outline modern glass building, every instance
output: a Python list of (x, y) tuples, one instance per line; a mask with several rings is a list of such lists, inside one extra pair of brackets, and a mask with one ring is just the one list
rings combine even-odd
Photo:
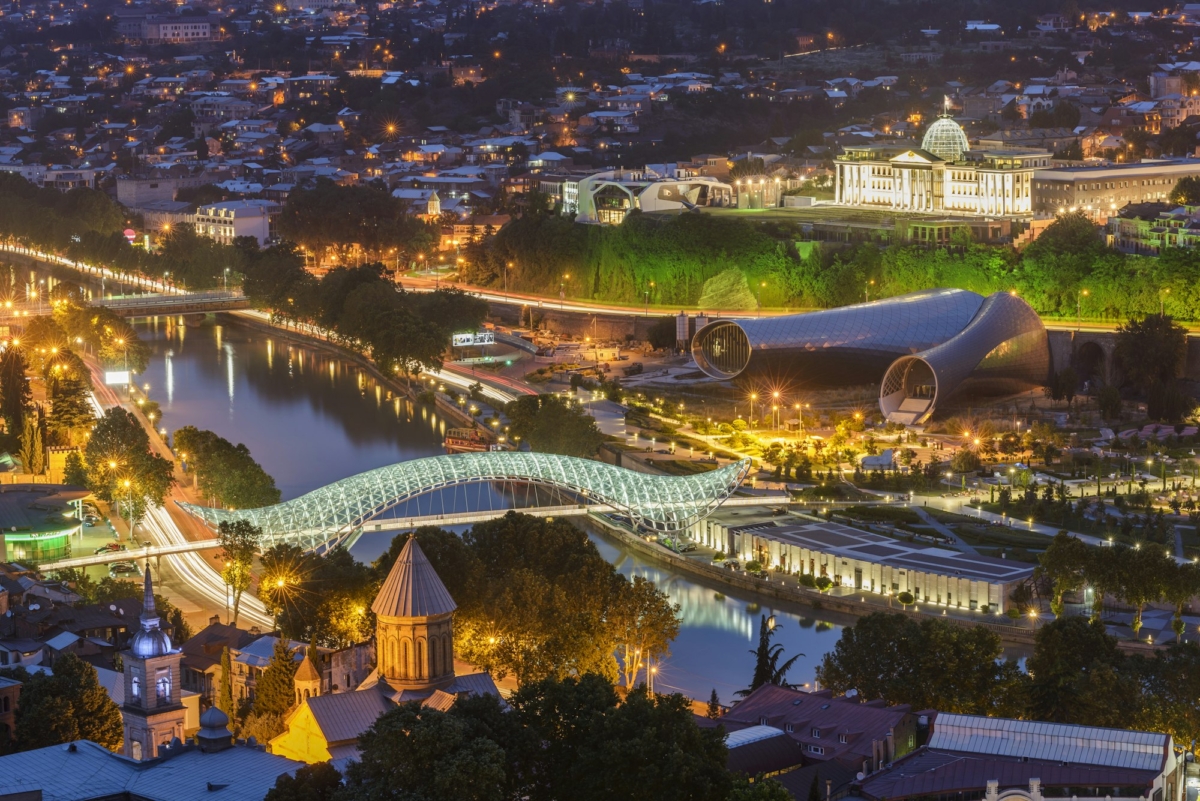
[(976, 293), (954, 289), (933, 289), (826, 311), (769, 318), (713, 321), (696, 333), (691, 350), (699, 368), (710, 377), (728, 380), (744, 375), (797, 376), (824, 385), (881, 383), (880, 407), (887, 419), (907, 424), (925, 422), (938, 406), (961, 389), (984, 393), (1013, 392), (1043, 384), (1049, 375), (1050, 355), (1045, 329), (1035, 312), (1021, 298), (1001, 292), (986, 298)]

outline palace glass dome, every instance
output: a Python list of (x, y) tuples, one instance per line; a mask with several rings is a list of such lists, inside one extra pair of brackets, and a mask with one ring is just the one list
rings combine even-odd
[(970, 149), (966, 134), (961, 126), (951, 118), (946, 115), (936, 120), (928, 129), (923, 137), (922, 148), (943, 160), (953, 162), (961, 160), (964, 153)]

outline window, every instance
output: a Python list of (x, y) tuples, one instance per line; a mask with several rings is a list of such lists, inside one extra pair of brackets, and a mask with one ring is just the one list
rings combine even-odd
[(169, 702), (171, 695), (171, 679), (169, 666), (156, 669), (155, 689), (156, 695), (156, 699), (161, 702)]
[(813, 727), (811, 731), (811, 736), (817, 739), (821, 738), (821, 729)]
[(764, 716), (760, 718), (759, 724), (764, 726), (768, 725), (767, 720), (768, 719)]
[(824, 755), (824, 750), (822, 746), (812, 745), (811, 744), (807, 746), (809, 752), (818, 755)]
[[(785, 728), (787, 733), (792, 733), (794, 730), (793, 724), (788, 723)], [(5, 703), (7, 704), (7, 699), (5, 699)]]
[(839, 743), (844, 744), (848, 743), (848, 735), (844, 733), (839, 734)]
[(131, 682), (131, 691), (133, 699), (138, 699), (141, 697), (140, 676), (133, 676)]

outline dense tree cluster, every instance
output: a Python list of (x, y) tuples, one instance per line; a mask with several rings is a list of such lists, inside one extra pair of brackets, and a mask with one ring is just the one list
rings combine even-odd
[(1116, 320), (1158, 313), (1161, 304), (1168, 315), (1180, 320), (1200, 320), (1200, 253), (1172, 248), (1158, 257), (1128, 256), (1106, 246), (1090, 221), (1080, 215), (1065, 214), (1023, 251), (972, 243), (964, 231), (949, 248), (931, 249), (909, 245), (880, 246), (865, 244), (836, 251), (795, 247), (801, 233), (786, 224), (762, 224), (694, 214), (661, 220), (635, 213), (615, 227), (577, 226), (565, 218), (531, 214), (503, 228), (494, 239), (470, 251), (465, 276), (478, 285), (502, 286), (506, 264), (508, 288), (557, 296), (561, 283), (568, 296), (641, 304), (648, 299), (651, 304), (698, 305), (708, 282), (733, 269), (736, 289), (725, 288), (723, 297), (740, 298), (741, 306), (751, 309), (758, 298), (768, 306), (833, 307), (861, 301), (865, 283), (875, 281), (871, 297), (888, 297), (934, 286), (963, 288), (984, 294), (1014, 290), (1042, 315), (1074, 318), (1078, 307), (1084, 318)]
[(961, 628), (935, 618), (918, 622), (900, 614), (874, 613), (846, 629), (834, 650), (826, 655), (816, 674), (822, 685), (840, 693), (854, 688), (867, 699), (882, 698), (891, 703), (911, 703), (914, 709), (935, 708), (941, 711), (993, 715), (1125, 729), (1129, 728), (1169, 732), (1180, 745), (1193, 747), (1200, 736), (1200, 715), (1193, 700), (1200, 691), (1200, 643), (1176, 642), (1150, 656), (1124, 654), (1100, 622), (1073, 615), (1059, 618), (1038, 630), (1034, 650), (1023, 673), (1012, 660), (1002, 662), (999, 636), (980, 627)]
[(273, 801), (362, 801), (402, 797), (414, 801), (454, 798), (464, 801), (560, 801), (635, 801), (640, 798), (664, 801), (777, 801), (790, 796), (773, 780), (748, 781), (727, 771), (723, 729), (696, 727), (688, 700), (679, 695), (652, 695), (643, 687), (632, 691), (622, 702), (607, 679), (590, 673), (578, 678), (548, 679), (521, 687), (510, 699), (507, 711), (494, 696), (460, 699), (447, 713), (409, 703), (388, 711), (360, 738), (361, 760), (348, 766), (344, 786), (337, 788), (328, 769), (312, 769), (325, 791), (320, 796), (307, 795), (300, 783), (282, 778), (269, 798)]
[(311, 189), (299, 188), (290, 193), (278, 223), (281, 236), (320, 254), (330, 248), (340, 249), (347, 256), (351, 246), (356, 245), (376, 260), (395, 260), (398, 264), (414, 261), (417, 254), (431, 251), (437, 244), (437, 228), (412, 216), (406, 202), (394, 197), (385, 189), (369, 185), (341, 186), (327, 179), (319, 179)]
[(279, 629), (285, 637), (328, 647), (341, 648), (368, 639), (373, 633), (374, 617), (370, 607), (379, 586), (378, 580), (371, 568), (356, 561), (345, 548), (337, 548), (322, 557), (292, 544), (281, 543), (265, 551), (261, 556), (262, 571), (257, 595), (276, 618)]
[(456, 290), (443, 290), (430, 293), (408, 293), (385, 277), (382, 265), (378, 263), (331, 270), (319, 280), (306, 271), (298, 258), (274, 259), (248, 272), (244, 291), (258, 308), (269, 309), (275, 319), (328, 332), (339, 343), (370, 355), (382, 371), (409, 375), (442, 365), (442, 356), (453, 332), (474, 331), (487, 314), (487, 303)]
[(185, 426), (174, 433), (174, 450), (195, 474), (199, 490), (220, 505), (235, 509), (248, 509), (274, 505), (280, 501), (281, 494), (274, 481), (252, 457), (245, 444), (234, 445), (212, 431), (200, 430), (192, 426)]
[[(641, 647), (640, 659), (649, 663), (666, 655), (669, 644), (678, 632), (677, 610), (660, 591), (648, 586), (632, 584), (603, 559), (584, 533), (564, 521), (551, 521), (510, 512), (505, 517), (476, 525), (462, 536), (428, 526), (417, 531), (418, 541), (459, 607), (456, 617), (456, 648), (461, 657), (501, 678), (513, 673), (522, 684), (552, 676), (561, 677), (594, 672), (616, 681), (619, 671), (618, 656)], [(379, 580), (386, 576), (404, 543), (400, 536), (374, 564)]]
[(552, 394), (537, 396), (524, 396), (507, 404), (505, 412), (510, 422), (510, 435), (514, 441), (526, 443), (535, 451), (581, 457), (592, 457), (603, 440), (593, 417), (585, 412), (581, 405)]
[(53, 675), (40, 672), (31, 674), (21, 667), (0, 672), (22, 682), (20, 701), (17, 707), (15, 733), (12, 741), (0, 744), (0, 750), (30, 750), (83, 739), (91, 740), (116, 752), (121, 748), (123, 734), (120, 710), (99, 682), (95, 668), (75, 655), (67, 653), (55, 661)]
[(148, 434), (133, 414), (119, 407), (111, 407), (97, 422), (84, 450), (85, 486), (100, 500), (120, 503), (123, 507), (122, 514), (127, 516), (131, 514), (135, 522), (144, 516), (149, 506), (161, 505), (175, 481), (171, 462), (151, 450)]
[[(513, 513), (474, 527), (461, 536), (431, 526), (416, 531), (418, 541), (457, 604), (455, 637), (458, 656), (502, 678), (513, 673), (521, 683), (593, 672), (632, 685), (646, 665), (666, 656), (679, 627), (678, 610), (653, 584), (625, 579), (598, 553), (585, 534), (567, 523)], [(331, 647), (342, 647), (369, 639), (375, 624), (370, 605), (404, 545), (406, 536), (399, 536), (371, 567), (359, 564), (342, 548), (320, 558), (283, 543), (264, 552), (258, 595), (277, 618), (283, 636)]]

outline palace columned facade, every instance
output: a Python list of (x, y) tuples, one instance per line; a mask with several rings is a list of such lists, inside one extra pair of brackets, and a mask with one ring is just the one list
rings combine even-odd
[(1033, 172), (1050, 167), (1051, 153), (1036, 149), (970, 150), (961, 128), (951, 119), (942, 117), (929, 128), (920, 147), (911, 142), (895, 142), (846, 147), (836, 161), (836, 203), (851, 206), (923, 213), (998, 216), (1023, 216), (1033, 213)]

